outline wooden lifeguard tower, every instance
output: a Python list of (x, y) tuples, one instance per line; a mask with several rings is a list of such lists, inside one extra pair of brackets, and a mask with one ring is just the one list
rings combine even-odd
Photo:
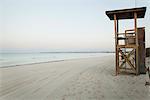
[[(137, 18), (144, 18), (146, 10), (146, 7), (140, 7), (140, 8), (122, 9), (118, 10), (106, 11), (106, 15), (108, 16), (110, 20), (114, 20), (114, 24), (115, 38), (116, 58), (116, 74), (117, 76), (120, 72), (124, 72), (133, 73), (137, 75), (139, 74), (146, 73), (145, 66), (145, 28), (143, 27), (137, 27)], [(126, 19), (133, 19), (134, 27), (131, 29), (124, 30), (124, 32), (119, 32), (119, 20), (123, 20)]]

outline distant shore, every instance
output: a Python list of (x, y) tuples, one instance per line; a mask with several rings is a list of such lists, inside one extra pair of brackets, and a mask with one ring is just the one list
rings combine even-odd
[[(37, 64), (27, 65), (16, 67), (0, 68), (0, 100), (149, 100), (150, 94), (149, 87), (145, 87), (145, 82), (147, 78), (147, 75), (141, 75), (137, 76), (133, 75), (121, 75), (115, 76), (115, 67), (114, 63), (115, 61), (114, 56), (107, 56), (103, 57), (83, 58), (78, 59), (66, 60), (58, 62), (50, 63), (49, 62), (45, 63), (41, 63)], [(150, 64), (150, 58), (147, 58), (146, 61), (147, 66), (149, 66)]]

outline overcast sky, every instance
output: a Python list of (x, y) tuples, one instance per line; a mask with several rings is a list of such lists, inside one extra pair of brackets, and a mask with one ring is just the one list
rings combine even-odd
[[(110, 21), (106, 15), (105, 16), (105, 11), (108, 10), (127, 8), (135, 7), (135, 0), (0, 0), (0, 49), (5, 50), (30, 50), (53, 51), (85, 51), (110, 50), (114, 50), (114, 33), (113, 21)], [(136, 7), (147, 6), (147, 10), (146, 15), (144, 20), (139, 20), (138, 26), (146, 26), (146, 47), (150, 46), (150, 0), (137, 0)], [(133, 27), (132, 23), (128, 23), (128, 27)], [(122, 28), (125, 26), (121, 26)], [(122, 24), (125, 25), (127, 24)]]

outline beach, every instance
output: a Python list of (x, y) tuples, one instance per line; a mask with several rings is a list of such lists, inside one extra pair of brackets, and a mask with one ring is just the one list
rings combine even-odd
[[(33, 64), (17, 66), (12, 67), (0, 68), (0, 100), (149, 100), (150, 96), (150, 87), (144, 85), (148, 78), (148, 75), (125, 75), (121, 74), (115, 77), (115, 61), (114, 56), (106, 56), (104, 57), (94, 57), (75, 59), (65, 60), (54, 62), (49, 62)], [(150, 58), (146, 58), (146, 65), (150, 67)]]

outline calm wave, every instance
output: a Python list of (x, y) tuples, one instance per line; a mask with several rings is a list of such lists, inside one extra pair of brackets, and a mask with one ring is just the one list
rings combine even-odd
[(6, 67), (21, 65), (27, 64), (40, 63), (42, 62), (57, 61), (70, 59), (81, 58), (96, 57), (108, 56), (106, 55), (112, 55), (112, 53), (0, 53), (0, 67)]

